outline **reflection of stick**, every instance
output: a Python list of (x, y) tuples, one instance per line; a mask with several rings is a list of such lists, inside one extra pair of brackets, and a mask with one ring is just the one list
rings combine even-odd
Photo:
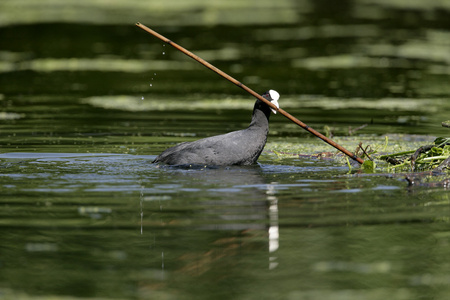
[(192, 58), (206, 67), (223, 77), (239, 87), (246, 91), (256, 98), (265, 103), (270, 107), (278, 112), (296, 124), (337, 149), (347, 155), (351, 158), (362, 164), (364, 161), (351, 152), (315, 130), (302, 122), (282, 109), (277, 107), (268, 100), (263, 97), (237, 80), (225, 73), (201, 58), (179, 45), (175, 43), (151, 29), (144, 25), (139, 22), (135, 25), (156, 37)]

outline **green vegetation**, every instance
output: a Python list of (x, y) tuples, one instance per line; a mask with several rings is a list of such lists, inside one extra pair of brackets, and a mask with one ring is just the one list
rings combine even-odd
[[(418, 137), (416, 141), (411, 141), (411, 136), (405, 141), (401, 135), (387, 135), (381, 138), (375, 137), (338, 137), (334, 139), (337, 143), (350, 150), (356, 149), (352, 152), (366, 161), (361, 166), (362, 170), (367, 173), (389, 173), (434, 171), (436, 173), (450, 173), (450, 137), (437, 137), (432, 144), (425, 144), (424, 137)], [(278, 159), (306, 156), (319, 159), (324, 159), (343, 160), (342, 162), (348, 165), (350, 171), (355, 170), (359, 168), (351, 164), (350, 160), (341, 153), (337, 151), (330, 152), (324, 150), (315, 143), (304, 143), (297, 145), (287, 142), (272, 142), (268, 144), (269, 152), (275, 154)]]
[(434, 170), (442, 172), (443, 171), (448, 170), (450, 154), (450, 138), (439, 137), (434, 142), (434, 144), (423, 146), (414, 151), (393, 154), (380, 156), (379, 158), (387, 161), (392, 164), (391, 169), (406, 171), (427, 171)]

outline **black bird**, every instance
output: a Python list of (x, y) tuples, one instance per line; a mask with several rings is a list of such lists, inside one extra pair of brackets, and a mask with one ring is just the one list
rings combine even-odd
[[(185, 142), (164, 150), (152, 163), (164, 163), (170, 165), (249, 165), (255, 164), (265, 146), (269, 130), (269, 119), (271, 110), (275, 113), (277, 112), (260, 100), (257, 100), (254, 106), (251, 123), (246, 129), (206, 138), (191, 142)], [(261, 96), (270, 101), (278, 107), (279, 93), (273, 90), (270, 90)]]

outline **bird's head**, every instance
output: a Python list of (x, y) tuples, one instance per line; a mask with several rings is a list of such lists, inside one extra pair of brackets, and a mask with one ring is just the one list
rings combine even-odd
[[(278, 100), (280, 97), (279, 93), (277, 91), (273, 90), (270, 90), (268, 91), (262, 95), (264, 98), (268, 100), (278, 108), (279, 108)], [(277, 111), (275, 109), (271, 108), (272, 111), (275, 115)]]

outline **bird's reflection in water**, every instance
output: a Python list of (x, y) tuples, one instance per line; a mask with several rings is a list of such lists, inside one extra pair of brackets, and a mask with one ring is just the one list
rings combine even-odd
[[(266, 183), (262, 168), (257, 165), (248, 167), (222, 167), (188, 166), (176, 167), (160, 166), (159, 168), (166, 180), (170, 177), (170, 183), (166, 181), (164, 187), (173, 184), (178, 192), (171, 191), (163, 195), (164, 190), (155, 183), (151, 188), (145, 187), (141, 195), (141, 227), (145, 233), (145, 226), (161, 217), (157, 213), (170, 215), (172, 219), (164, 222), (170, 229), (177, 230), (172, 224), (188, 224), (186, 229), (193, 229), (201, 234), (191, 235), (187, 232), (191, 239), (187, 243), (194, 243), (195, 247), (184, 244), (185, 249), (203, 249), (199, 251), (181, 251), (179, 258), (185, 265), (176, 271), (195, 276), (199, 276), (220, 265), (225, 261), (239, 261), (241, 257), (247, 250), (251, 252), (257, 249), (260, 256), (262, 248), (268, 249), (268, 254), (262, 256), (268, 258), (268, 269), (274, 269), (278, 265), (276, 253), (279, 247), (278, 202), (276, 195), (276, 183)], [(160, 205), (161, 201), (153, 201), (151, 211), (142, 206), (143, 199), (157, 200), (162, 199), (171, 203), (166, 210)], [(211, 237), (211, 233), (215, 236), (214, 241), (207, 242), (203, 240), (205, 236)], [(261, 244), (261, 240), (266, 240), (265, 246)], [(230, 231), (237, 232), (231, 234), (225, 233)], [(148, 211), (148, 218), (144, 217)]]
[(278, 265), (277, 258), (278, 257), (274, 256), (279, 247), (279, 236), (278, 213), (278, 200), (275, 194), (275, 190), (274, 185), (268, 185), (268, 188), (266, 192), (269, 205), (268, 209), (269, 215), (269, 227), (268, 231), (269, 245), (269, 269), (275, 269)]

